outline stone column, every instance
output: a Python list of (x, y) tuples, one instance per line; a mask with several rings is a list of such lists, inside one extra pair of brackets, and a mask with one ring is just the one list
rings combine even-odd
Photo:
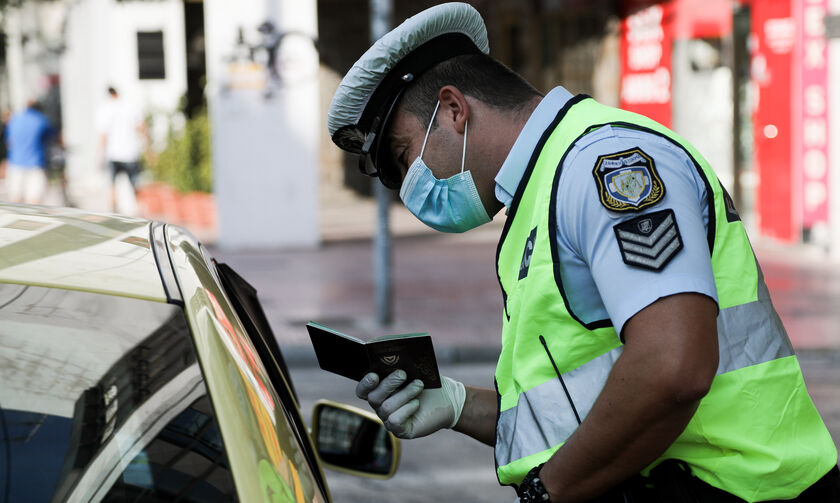
[(214, 185), (219, 214), (218, 245), (223, 248), (313, 247), (319, 245), (318, 129), (323, 124), (318, 98), (318, 55), (313, 41), (317, 36), (316, 0), (205, 0), (205, 26), (209, 108), (211, 120)]

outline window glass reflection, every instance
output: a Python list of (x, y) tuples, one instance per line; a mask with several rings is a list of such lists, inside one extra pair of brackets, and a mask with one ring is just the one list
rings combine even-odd
[(71, 498), (81, 501), (234, 501), (235, 493), (218, 427), (206, 392), (182, 308), (168, 304), (76, 291), (16, 285), (0, 284), (0, 503), (64, 501)]
[(222, 445), (221, 438), (210, 408), (209, 401), (205, 395), (182, 412), (161, 431), (153, 441), (134, 457), (105, 497), (104, 502), (121, 502), (125, 501), (156, 502), (183, 501), (188, 502), (224, 502), (235, 501), (234, 489)]

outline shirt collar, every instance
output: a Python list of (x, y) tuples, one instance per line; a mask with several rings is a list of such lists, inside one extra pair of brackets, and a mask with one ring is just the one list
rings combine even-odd
[(496, 198), (509, 209), (515, 193), (522, 178), (532, 155), (543, 133), (550, 125), (555, 118), (558, 112), (574, 96), (564, 88), (558, 86), (553, 89), (542, 99), (529, 118), (507, 156), (495, 178), (496, 185), (495, 190)]

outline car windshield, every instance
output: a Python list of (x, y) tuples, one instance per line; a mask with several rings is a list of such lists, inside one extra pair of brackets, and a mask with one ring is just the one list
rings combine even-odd
[(0, 284), (0, 502), (105, 501), (234, 501), (236, 497), (228, 462), (192, 345), (183, 311), (177, 306), (157, 302), (69, 290), (6, 284)]

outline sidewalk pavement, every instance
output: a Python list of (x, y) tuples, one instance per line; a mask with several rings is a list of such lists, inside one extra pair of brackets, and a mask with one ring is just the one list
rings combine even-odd
[[(311, 319), (364, 339), (392, 333), (429, 332), (433, 337), (438, 358), (443, 361), (494, 361), (499, 352), (502, 309), (502, 299), (495, 271), (496, 246), (504, 221), (503, 214), (490, 224), (461, 235), (448, 235), (435, 232), (418, 223), (399, 203), (392, 206), (393, 256), (393, 322), (384, 326), (377, 323), (373, 271), (373, 246), (370, 238), (375, 224), (374, 202), (361, 200), (327, 208), (323, 213), (324, 246), (314, 250), (212, 251), (218, 260), (228, 263), (256, 287), (272, 327), (290, 363), (312, 364), (315, 360), (304, 325)], [(759, 241), (754, 243), (773, 301), (798, 352), (840, 354), (840, 268), (828, 261), (819, 251), (803, 246), (792, 247)]]

